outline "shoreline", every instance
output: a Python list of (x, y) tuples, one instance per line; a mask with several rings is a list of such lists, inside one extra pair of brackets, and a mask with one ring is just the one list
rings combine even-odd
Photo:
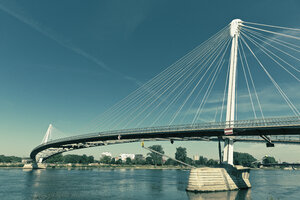
[[(147, 165), (123, 165), (103, 164), (96, 163), (86, 164), (70, 164), (72, 163), (66, 164), (53, 164), (47, 163), (45, 169), (97, 169), (95, 168), (102, 169), (149, 169), (153, 170), (157, 169), (174, 170), (189, 170), (192, 168), (183, 166), (176, 165), (178, 166), (163, 165), (161, 166)], [(7, 168), (7, 169), (14, 168), (18, 168), (23, 169), (24, 163), (0, 163), (0, 169)], [(290, 167), (283, 168), (277, 167), (264, 167), (260, 168), (251, 168), (251, 170), (300, 170), (300, 168), (297, 168), (293, 169)], [(197, 168), (202, 168), (207, 167), (209, 166), (197, 166)]]
[(90, 165), (84, 164), (47, 164), (46, 170), (47, 169), (65, 169), (63, 168), (72, 169), (93, 169), (97, 168), (102, 169), (168, 169), (185, 170), (189, 170), (192, 168), (181, 166), (169, 166), (165, 165), (161, 166), (145, 165), (118, 165), (100, 164), (94, 164)]

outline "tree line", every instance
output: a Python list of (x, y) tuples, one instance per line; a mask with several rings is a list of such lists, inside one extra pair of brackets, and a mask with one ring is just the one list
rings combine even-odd
[(22, 160), (22, 158), (14, 156), (10, 156), (0, 155), (0, 163), (14, 163), (21, 162)]
[[(145, 159), (139, 157), (132, 160), (129, 158), (126, 159), (126, 161), (119, 160), (115, 160), (115, 159), (108, 156), (105, 156), (100, 159), (100, 163), (109, 164), (124, 164), (129, 165), (133, 164), (140, 165), (154, 165), (158, 166), (163, 165), (173, 165), (171, 166), (182, 165), (174, 160), (169, 158), (164, 163), (163, 156), (150, 151)], [(175, 159), (186, 163), (190, 165), (197, 166), (219, 166), (219, 161), (207, 158), (203, 156), (199, 156), (199, 160), (193, 160), (187, 156), (187, 149), (183, 147), (176, 148)], [(251, 155), (247, 153), (234, 152), (233, 159), (234, 165), (241, 165), (247, 167), (258, 167), (260, 163)], [(162, 154), (165, 153), (161, 145), (154, 145), (149, 147), (149, 148)], [(263, 164), (273, 163), (277, 163), (274, 157), (264, 157), (262, 161)]]
[[(130, 165), (156, 165), (154, 166), (167, 165), (176, 166), (181, 164), (177, 162), (172, 159), (163, 160), (163, 156), (157, 154), (153, 152), (149, 152), (145, 159), (141, 156), (136, 156), (134, 159), (126, 158), (125, 162), (120, 159), (117, 160), (108, 156), (104, 156), (100, 159), (99, 163), (119, 165), (123, 164)], [(176, 148), (175, 159), (186, 163), (190, 165), (197, 166), (217, 166), (219, 163), (219, 161), (207, 158), (203, 156), (199, 156), (199, 160), (193, 160), (187, 156), (187, 149), (183, 147)], [(44, 162), (49, 163), (77, 163), (86, 164), (98, 162), (94, 158), (93, 156), (68, 154), (67, 155), (58, 154), (51, 157)], [(241, 165), (247, 167), (258, 167), (261, 163), (251, 155), (247, 153), (234, 152), (233, 158), (235, 165)], [(8, 156), (0, 155), (0, 163), (12, 163), (21, 162), (22, 158), (14, 156)], [(278, 163), (274, 157), (266, 156), (262, 160), (262, 164), (267, 164)], [(154, 150), (163, 154), (165, 153), (161, 145), (154, 145), (149, 147), (150, 149)]]
[(66, 155), (58, 154), (56, 155), (51, 157), (44, 162), (49, 163), (76, 163), (85, 164), (94, 163), (95, 161), (93, 156), (88, 156), (84, 154), (82, 156), (80, 155), (76, 155), (72, 154)]
[[(194, 166), (215, 166), (219, 165), (219, 161), (211, 159), (201, 156), (199, 156), (199, 159), (195, 160), (192, 159), (187, 156), (187, 152), (186, 148), (182, 147), (178, 147), (177, 149), (176, 147), (175, 159)], [(233, 159), (234, 157), (234, 164), (237, 165), (241, 165), (247, 167), (257, 167), (257, 159), (256, 159), (251, 155), (247, 153), (234, 152)], [(162, 156), (152, 152), (147, 154), (149, 157), (145, 158), (151, 161), (152, 161), (151, 164), (156, 165), (162, 165), (163, 163)], [(161, 146), (159, 145), (155, 145), (148, 147), (163, 154), (164, 154), (164, 152)], [(181, 164), (174, 160), (169, 158), (164, 164), (167, 165), (181, 165)], [(268, 157), (268, 158), (267, 162), (272, 157)]]

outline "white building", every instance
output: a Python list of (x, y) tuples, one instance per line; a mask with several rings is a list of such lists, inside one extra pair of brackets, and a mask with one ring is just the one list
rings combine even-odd
[(101, 157), (108, 156), (108, 157), (112, 157), (112, 154), (109, 152), (103, 152), (101, 155)]
[(195, 161), (199, 160), (199, 155), (194, 155), (193, 158), (194, 162)]
[(120, 156), (122, 160), (122, 161), (126, 161), (126, 158), (130, 158), (132, 161), (135, 157), (135, 154), (128, 154), (122, 153), (124, 154), (120, 154)]

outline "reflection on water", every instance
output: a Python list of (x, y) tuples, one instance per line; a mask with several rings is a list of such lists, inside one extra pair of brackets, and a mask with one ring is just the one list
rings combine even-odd
[(188, 181), (189, 171), (177, 170), (157, 170), (107, 169), (78, 170), (58, 169), (36, 170), (6, 169), (0, 169), (0, 200), (31, 199), (65, 200), (105, 199), (148, 200), (167, 200), (172, 199), (189, 200), (220, 199), (224, 200), (251, 199), (299, 199), (300, 193), (300, 171), (270, 170), (252, 170), (250, 177), (250, 181), (253, 187), (249, 190), (231, 191), (226, 192), (204, 193), (196, 193), (186, 192), (186, 189)]
[(176, 174), (176, 182), (177, 190), (181, 191), (185, 191), (187, 186), (189, 173), (191, 171), (187, 170), (186, 171), (178, 170)]
[(163, 181), (163, 175), (164, 171), (162, 170), (150, 170), (149, 173), (150, 176), (149, 181), (146, 182), (149, 184), (149, 188), (150, 188), (152, 192), (155, 191), (160, 191), (158, 192), (162, 191)]
[(189, 199), (190, 200), (213, 200), (217, 199), (228, 200), (249, 200), (251, 199), (250, 195), (251, 191), (251, 189), (245, 190), (237, 190), (233, 191), (217, 192), (199, 193), (187, 192)]

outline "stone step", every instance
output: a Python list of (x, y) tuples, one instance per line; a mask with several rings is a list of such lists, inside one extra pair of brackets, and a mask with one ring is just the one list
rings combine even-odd
[[(249, 177), (249, 169), (245, 168), (242, 168), (242, 170), (231, 169), (231, 170), (235, 170), (234, 174), (238, 176), (237, 177), (229, 174), (231, 172), (229, 172), (224, 168), (195, 168), (197, 169), (192, 169), (190, 173), (188, 186), (187, 189), (189, 191), (214, 191), (235, 190), (241, 188), (247, 188), (251, 187), (248, 177)], [(243, 177), (247, 177), (248, 178), (243, 178)], [(241, 175), (243, 174), (244, 176)]]

